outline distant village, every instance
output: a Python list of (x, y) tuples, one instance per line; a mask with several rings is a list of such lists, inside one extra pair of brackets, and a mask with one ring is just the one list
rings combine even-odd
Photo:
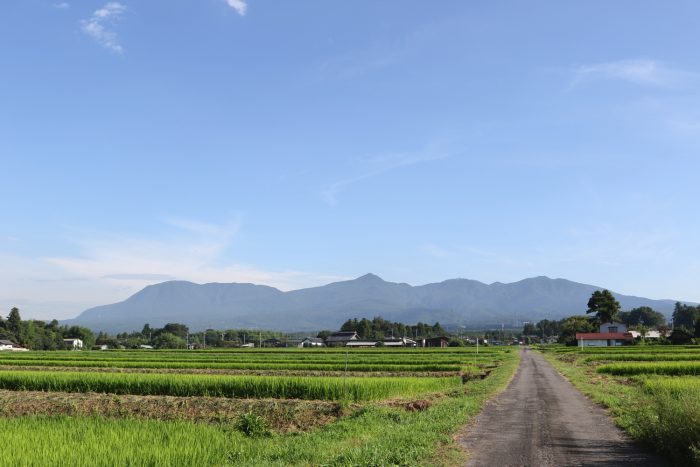
[(619, 304), (607, 290), (594, 293), (589, 302), (587, 315), (570, 316), (561, 320), (542, 320), (536, 323), (525, 322), (522, 329), (496, 329), (477, 331), (467, 331), (463, 328), (444, 328), (439, 324), (418, 323), (413, 325), (389, 321), (379, 317), (346, 320), (337, 331), (327, 330), (309, 335), (261, 330), (234, 329), (191, 332), (185, 324), (169, 323), (161, 328), (144, 325), (141, 331), (112, 335), (102, 332), (95, 334), (92, 330), (78, 326), (60, 326), (56, 321), (22, 320), (18, 308), (13, 308), (6, 319), (0, 316), (0, 351), (56, 350), (162, 349), (250, 348), (282, 348), (286, 347), (307, 348), (332, 347), (364, 348), (383, 347), (422, 348), (439, 348), (478, 345), (564, 344), (569, 346), (592, 347), (644, 344), (691, 344), (700, 342), (700, 307), (677, 303), (669, 326), (664, 315), (648, 307), (641, 307), (626, 311), (619, 311)]

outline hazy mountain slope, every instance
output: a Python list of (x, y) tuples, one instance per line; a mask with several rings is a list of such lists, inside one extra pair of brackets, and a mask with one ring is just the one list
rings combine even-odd
[[(512, 283), (496, 283), (488, 285), (474, 280), (456, 279), (419, 286), (388, 282), (371, 273), (353, 280), (332, 283), (324, 286), (285, 292), (267, 286), (233, 283), (215, 283), (199, 285), (190, 282), (174, 281), (149, 286), (122, 302), (88, 309), (65, 324), (79, 324), (96, 330), (117, 331), (139, 330), (146, 322), (153, 326), (161, 326), (168, 322), (182, 322), (194, 329), (213, 328), (254, 328), (296, 330), (335, 329), (348, 318), (381, 316), (387, 319), (413, 323), (418, 321), (470, 326), (508, 324), (545, 318), (554, 319), (584, 312), (591, 293), (600, 287), (559, 279), (536, 277)], [(668, 315), (672, 311), (675, 300), (655, 300), (615, 294), (624, 309), (647, 305)]]

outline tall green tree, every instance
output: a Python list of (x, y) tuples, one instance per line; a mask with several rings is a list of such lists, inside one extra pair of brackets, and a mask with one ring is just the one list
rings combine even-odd
[(21, 319), (19, 310), (17, 307), (13, 307), (10, 312), (7, 319), (7, 328), (10, 332), (16, 336), (18, 336), (20, 332), (21, 324), (22, 320)]
[(693, 330), (696, 321), (700, 316), (700, 306), (692, 306), (676, 302), (673, 314), (674, 326), (677, 327), (682, 326)]
[(595, 313), (597, 319), (599, 323), (613, 322), (617, 317), (620, 310), (620, 304), (609, 290), (606, 289), (594, 292), (589, 300), (587, 305), (588, 307), (587, 314)]

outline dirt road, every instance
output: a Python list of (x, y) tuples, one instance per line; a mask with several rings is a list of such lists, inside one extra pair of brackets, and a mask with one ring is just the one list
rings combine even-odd
[(462, 438), (462, 445), (471, 452), (467, 466), (531, 466), (536, 467), (559, 466), (662, 466), (667, 464), (658, 458), (640, 451), (613, 423), (603, 408), (592, 403), (559, 374), (541, 355), (528, 349), (523, 349), (521, 364), (515, 377), (507, 389), (485, 407), (477, 419), (475, 426)]

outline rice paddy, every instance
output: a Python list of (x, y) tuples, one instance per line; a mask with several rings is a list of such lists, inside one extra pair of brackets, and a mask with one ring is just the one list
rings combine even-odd
[(518, 363), (518, 350), (495, 348), (450, 348), (442, 349), (250, 349), (182, 351), (113, 351), (0, 353), (0, 427), (6, 442), (16, 446), (7, 461), (15, 465), (61, 464), (66, 465), (236, 465), (256, 463), (263, 465), (412, 464), (439, 463), (439, 456), (460, 456), (450, 436), (473, 416), (490, 395), (504, 387)]

